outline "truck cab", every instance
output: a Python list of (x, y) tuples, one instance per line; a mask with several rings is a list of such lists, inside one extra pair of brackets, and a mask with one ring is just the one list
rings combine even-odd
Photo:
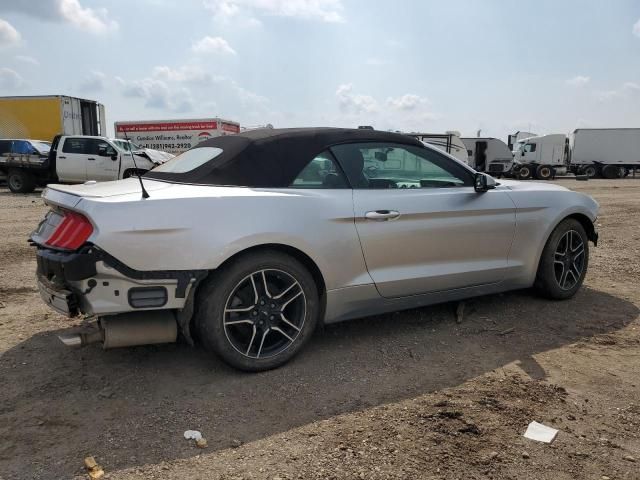
[(54, 140), (52, 148), (52, 155), (55, 159), (55, 170), (59, 181), (63, 183), (76, 183), (90, 180), (101, 181), (115, 180), (132, 176), (138, 172), (143, 173), (154, 167), (154, 163), (147, 158), (139, 155), (134, 155), (113, 141), (104, 137), (96, 136), (57, 136)]
[(542, 136), (525, 138), (518, 141), (514, 153), (514, 171), (520, 179), (525, 179), (533, 177), (545, 180), (550, 179), (558, 170), (562, 170), (566, 171), (566, 167), (568, 147), (568, 139), (566, 135), (562, 134), (552, 134)]

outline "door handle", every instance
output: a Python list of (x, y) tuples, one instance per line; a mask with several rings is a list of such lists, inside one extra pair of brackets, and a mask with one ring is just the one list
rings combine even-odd
[(387, 210), (377, 210), (375, 211), (370, 211), (365, 213), (365, 218), (369, 220), (380, 221), (391, 220), (399, 217), (400, 215), (399, 211)]
[(66, 157), (64, 156), (59, 156), (56, 158), (62, 159), (66, 159)]
[(95, 158), (91, 157), (90, 157), (86, 159), (90, 161), (95, 161)]

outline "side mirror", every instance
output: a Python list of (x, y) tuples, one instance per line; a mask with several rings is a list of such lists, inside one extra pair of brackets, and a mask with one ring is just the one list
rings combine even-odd
[(110, 156), (111, 160), (115, 161), (118, 160), (118, 154), (116, 153), (112, 153)]
[(524, 158), (525, 154), (525, 152), (524, 149), (521, 153), (521, 157), (522, 155)]
[(476, 192), (480, 193), (485, 192), (491, 189), (496, 189), (496, 182), (494, 178), (486, 174), (482, 173), (476, 173), (474, 179), (474, 188)]

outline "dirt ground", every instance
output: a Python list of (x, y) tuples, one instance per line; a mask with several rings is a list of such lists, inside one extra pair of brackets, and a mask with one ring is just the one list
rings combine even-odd
[[(454, 303), (364, 319), (326, 327), (293, 362), (278, 370), (254, 375), (236, 372), (199, 349), (174, 345), (102, 351), (98, 345), (69, 350), (56, 337), (80, 325), (45, 308), (34, 287), (35, 254), (25, 239), (46, 211), (38, 194), (14, 195), (0, 187), (0, 479), (87, 478), (82, 458), (93, 454), (110, 479), (378, 478), (463, 479), (640, 479), (640, 179), (577, 181), (565, 178), (557, 183), (591, 194), (601, 203), (600, 245), (592, 250), (586, 285), (574, 299), (562, 302), (544, 301), (528, 290), (469, 300), (462, 324), (456, 323)], [(522, 438), (528, 423), (534, 420), (561, 430), (551, 446)], [(209, 444), (201, 450), (182, 437), (186, 429), (200, 429)]]

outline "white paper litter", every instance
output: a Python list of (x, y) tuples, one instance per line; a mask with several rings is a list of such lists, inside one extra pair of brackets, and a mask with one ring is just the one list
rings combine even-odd
[(524, 437), (530, 439), (546, 443), (551, 443), (555, 438), (558, 432), (558, 430), (544, 425), (537, 422), (533, 421), (529, 424), (525, 434), (524, 432)]
[(202, 439), (202, 435), (200, 431), (192, 430), (188, 430), (184, 432), (184, 438), (189, 440), (190, 439), (197, 440), (195, 441)]

